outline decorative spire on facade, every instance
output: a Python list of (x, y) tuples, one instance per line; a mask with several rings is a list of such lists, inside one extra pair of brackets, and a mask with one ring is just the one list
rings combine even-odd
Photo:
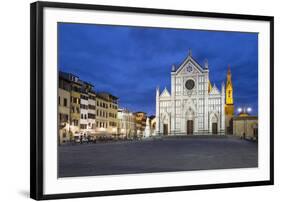
[(208, 66), (208, 60), (206, 58), (204, 62), (205, 69), (206, 69), (210, 68)]
[(225, 83), (223, 82), (222, 81), (221, 88), (222, 95), (225, 95)]
[(156, 89), (156, 97), (159, 97), (160, 92), (159, 91), (159, 86), (157, 86)]
[(172, 66), (172, 70), (173, 72), (176, 71), (176, 68), (174, 64)]

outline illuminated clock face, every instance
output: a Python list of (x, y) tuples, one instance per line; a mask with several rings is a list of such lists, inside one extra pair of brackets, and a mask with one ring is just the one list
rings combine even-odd
[(193, 70), (192, 66), (190, 65), (188, 65), (187, 70), (187, 72), (192, 72)]
[(188, 90), (192, 90), (195, 86), (195, 84), (194, 80), (190, 79), (186, 81), (185, 86)]

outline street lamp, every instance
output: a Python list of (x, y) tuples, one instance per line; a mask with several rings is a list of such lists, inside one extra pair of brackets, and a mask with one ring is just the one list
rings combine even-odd
[(236, 110), (240, 113), (242, 112), (242, 108), (240, 107)]
[(240, 107), (237, 109), (238, 113), (242, 113), (246, 114), (251, 112), (252, 110), (252, 108), (250, 107)]
[[(252, 111), (252, 108), (250, 107), (244, 107), (242, 108), (240, 107), (236, 110), (241, 114), (246, 114), (246, 115)], [(243, 118), (244, 122), (243, 120), (244, 124), (243, 137), (243, 139), (245, 139), (246, 133), (246, 118)]]

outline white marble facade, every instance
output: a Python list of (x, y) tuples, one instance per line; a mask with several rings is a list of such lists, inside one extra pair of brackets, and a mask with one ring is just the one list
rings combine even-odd
[(156, 134), (163, 135), (173, 135), (200, 134), (224, 134), (225, 130), (225, 114), (224, 110), (225, 102), (225, 87), (223, 82), (221, 85), (221, 91), (217, 88), (215, 84), (210, 89), (209, 82), (209, 71), (208, 64), (206, 61), (203, 67), (194, 60), (190, 52), (182, 64), (178, 67), (173, 66), (171, 73), (171, 94), (166, 88), (160, 93), (159, 87), (156, 90)]

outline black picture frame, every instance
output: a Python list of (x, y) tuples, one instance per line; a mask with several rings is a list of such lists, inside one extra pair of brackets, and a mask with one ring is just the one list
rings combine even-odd
[[(274, 185), (274, 85), (274, 17), (270, 16), (246, 15), (208, 12), (200, 12), (177, 10), (142, 8), (131, 7), (109, 6), (68, 3), (46, 2), (36, 2), (31, 4), (30, 11), (30, 48), (31, 46), (30, 59), (31, 66), (30, 75), (30, 197), (37, 200), (56, 199), (113, 195), (134, 194), (144, 193), (163, 192), (180, 191), (206, 189), (252, 186), (269, 185)], [(270, 22), (270, 108), (270, 179), (265, 181), (254, 181), (234, 183), (227, 183), (184, 186), (162, 187), (122, 190), (102, 191), (59, 194), (44, 195), (43, 190), (43, 104), (43, 40), (44, 42), (43, 33), (43, 9), (47, 7), (51, 8), (74, 9), (89, 10), (110, 11), (127, 12), (153, 14), (158, 14), (184, 16), (193, 16), (217, 18), (246, 20), (265, 21)]]

